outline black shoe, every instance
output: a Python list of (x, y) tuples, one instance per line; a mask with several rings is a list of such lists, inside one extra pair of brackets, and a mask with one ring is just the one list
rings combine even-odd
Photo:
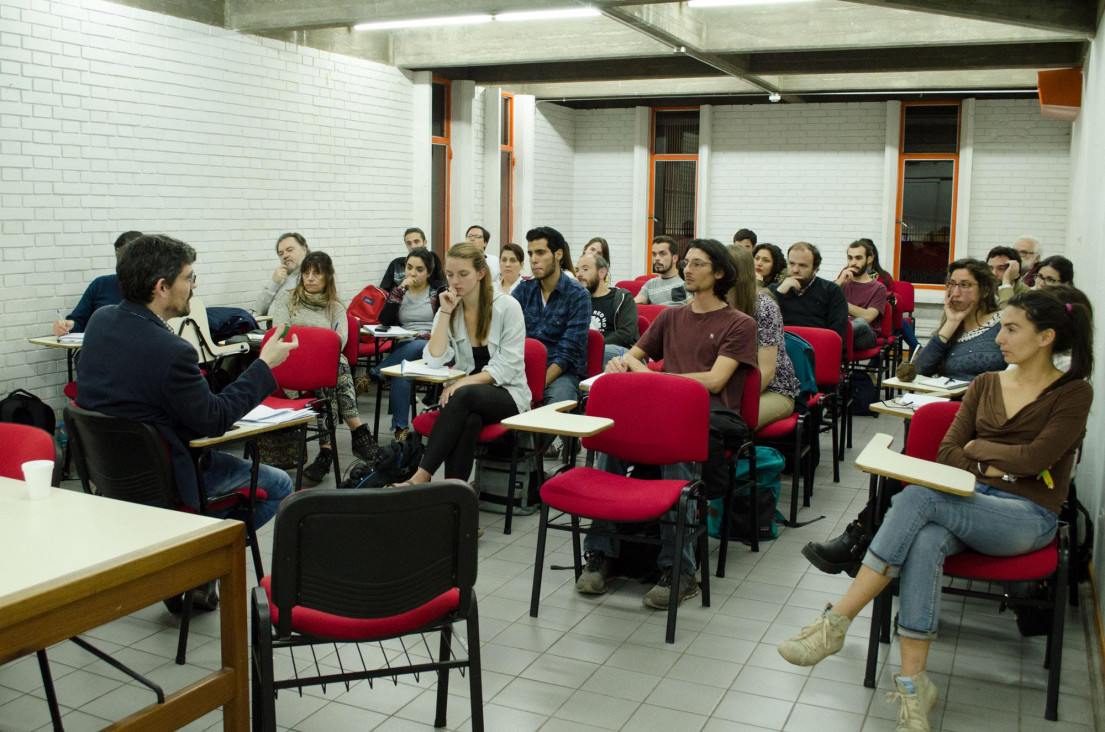
[(302, 477), (304, 481), (313, 486), (319, 484), (326, 476), (332, 466), (333, 458), (331, 449), (321, 449), (312, 463), (303, 470)]
[(175, 615), (182, 613), (184, 600), (182, 595), (176, 595), (162, 601), (169, 612)]
[(213, 580), (190, 591), (192, 598), (192, 606), (193, 612), (209, 612), (217, 609), (219, 605), (219, 597), (217, 591), (217, 581)]
[(851, 522), (840, 536), (825, 542), (810, 542), (802, 550), (802, 554), (812, 564), (824, 573), (835, 574), (843, 571), (853, 578), (857, 574), (863, 557), (871, 540), (859, 523)]
[(352, 451), (356, 457), (367, 462), (372, 462), (375, 455), (376, 444), (367, 424), (363, 424), (352, 431)]

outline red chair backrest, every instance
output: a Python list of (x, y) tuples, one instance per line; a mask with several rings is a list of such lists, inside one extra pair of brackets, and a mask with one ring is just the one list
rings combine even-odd
[(644, 335), (645, 332), (648, 328), (651, 322), (646, 318), (644, 316), (638, 315), (638, 327), (639, 337)]
[(645, 282), (649, 280), (659, 276), (660, 275), (654, 274), (647, 274), (636, 277), (635, 280), (641, 282)]
[(846, 333), (844, 345), (844, 362), (846, 363), (851, 362), (854, 358), (854, 344), (853, 329), (851, 317), (846, 318)]
[(637, 304), (638, 316), (646, 319), (650, 325), (660, 314), (669, 306), (662, 305), (646, 304)]
[(750, 431), (755, 431), (758, 423), (761, 389), (760, 391), (761, 374), (758, 368), (754, 368), (750, 371), (741, 368), (737, 371), (745, 370), (746, 375), (742, 393), (742, 397), (740, 413)]
[(587, 377), (592, 377), (602, 372), (605, 347), (604, 337), (600, 331), (593, 329), (589, 329), (587, 345), (588, 350), (587, 355)]
[(895, 281), (893, 285), (894, 289), (895, 301), (892, 312), (893, 329), (896, 332), (901, 330), (903, 322), (903, 316), (907, 313), (913, 314), (915, 306), (915, 296), (914, 287), (912, 283), (900, 281)]
[(885, 340), (891, 338), (893, 334), (893, 306), (888, 302), (885, 306), (883, 316), (880, 323), (880, 330), (879, 337)]
[(841, 376), (841, 366), (840, 362), (841, 344), (840, 336), (835, 331), (817, 328), (794, 326), (786, 326), (784, 330), (799, 336), (805, 340), (813, 347), (815, 355), (815, 378), (818, 384), (834, 386), (840, 382)]
[(360, 324), (358, 320), (347, 312), (347, 338), (345, 346), (342, 350), (342, 354), (345, 358), (347, 363), (351, 368), (356, 364), (359, 357), (359, 334)]
[(615, 287), (627, 290), (635, 297), (638, 295), (643, 286), (643, 282), (632, 280), (627, 280), (623, 281), (620, 281), (615, 284)]
[(547, 352), (545, 347), (539, 340), (527, 338), (524, 345), (524, 366), (526, 374), (527, 383), (531, 393), (532, 405), (538, 405), (542, 403), (544, 395), (544, 386), (547, 364), (546, 366)]
[(935, 402), (923, 406), (916, 410), (911, 423), (907, 438), (905, 454), (913, 457), (935, 462), (940, 444), (955, 418), (961, 404), (960, 402)]
[[(299, 391), (312, 391), (319, 388), (336, 386), (340, 340), (337, 332), (324, 328), (294, 326), (289, 329), (287, 339), (298, 336), (298, 347), (290, 352), (287, 360), (272, 371), (280, 389)], [(273, 335), (275, 329), (271, 329), (265, 334), (262, 344), (262, 348)]]
[[(605, 453), (629, 462), (658, 465), (685, 462), (705, 462), (707, 455), (709, 420), (709, 394), (702, 384), (682, 376), (652, 373), (619, 373), (605, 375), (594, 383), (589, 393), (586, 410), (587, 415), (608, 417), (614, 420), (613, 427), (595, 436), (583, 439), (584, 448)], [(657, 429), (656, 415), (662, 415), (662, 429)]]
[(48, 460), (56, 462), (52, 484), (58, 486), (58, 472), (56, 463), (57, 449), (52, 436), (44, 430), (37, 427), (16, 423), (0, 423), (0, 443), (4, 446), (0, 453), (0, 476), (20, 481), (24, 479), (22, 468), (23, 463), (36, 460)]

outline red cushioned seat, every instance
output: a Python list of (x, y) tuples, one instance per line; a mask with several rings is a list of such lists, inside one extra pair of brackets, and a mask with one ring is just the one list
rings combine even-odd
[(663, 359), (653, 361), (648, 361), (647, 365), (649, 369), (655, 372), (663, 372)]
[(881, 350), (880, 345), (872, 348), (853, 351), (853, 361), (863, 361), (871, 359), (880, 354)]
[[(423, 605), (398, 615), (381, 618), (357, 618), (345, 617), (299, 606), (292, 607), (292, 628), (295, 632), (341, 640), (367, 641), (378, 638), (385, 638), (410, 632), (440, 618), (458, 608), (460, 595), (459, 588), (451, 588)], [(271, 574), (263, 578), (260, 583), (271, 603)], [(279, 623), (279, 609), (275, 604), (271, 604), (271, 620), (274, 625)]]
[(642, 480), (613, 474), (593, 468), (584, 467), (560, 474), (545, 483), (540, 490), (541, 499), (551, 507), (569, 513), (597, 519), (608, 519), (630, 522), (654, 519), (669, 509), (678, 500), (681, 491), (688, 483), (684, 480)]
[(1053, 574), (1058, 564), (1058, 549), (1059, 541), (1057, 535), (1048, 546), (1031, 553), (1010, 557), (997, 557), (983, 554), (969, 550), (947, 557), (944, 566), (944, 574), (969, 579), (982, 579), (990, 581), (1027, 581), (1046, 577)]
[(767, 425), (755, 431), (754, 436), (755, 439), (775, 439), (790, 434), (797, 426), (799, 415), (795, 413), (787, 417)]
[[(412, 425), (415, 431), (422, 435), (429, 435), (441, 411), (435, 409), (429, 412), (425, 412), (419, 415), (413, 420)], [(499, 423), (494, 423), (482, 427), (477, 438), (478, 442), (488, 442), (499, 438), (507, 434), (510, 431)]]
[(63, 388), (63, 393), (66, 397), (75, 402), (77, 400), (78, 388), (77, 382), (71, 381), (66, 384)]

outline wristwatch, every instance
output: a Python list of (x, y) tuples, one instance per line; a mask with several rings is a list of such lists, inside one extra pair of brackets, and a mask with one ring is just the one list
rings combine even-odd
[(1001, 476), (1001, 480), (1011, 483), (1016, 482), (1017, 477), (1006, 473)]

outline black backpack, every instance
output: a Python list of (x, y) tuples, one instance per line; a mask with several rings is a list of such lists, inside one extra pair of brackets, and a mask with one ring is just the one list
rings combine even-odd
[(17, 389), (0, 401), (0, 422), (17, 423), (37, 427), (44, 430), (54, 437), (56, 425), (54, 411), (38, 397), (22, 389)]
[(380, 487), (409, 480), (418, 468), (424, 449), (419, 436), (412, 434), (405, 439), (377, 447), (376, 452), (371, 461), (356, 461), (347, 472), (347, 476), (338, 487), (342, 489), (358, 489)]

